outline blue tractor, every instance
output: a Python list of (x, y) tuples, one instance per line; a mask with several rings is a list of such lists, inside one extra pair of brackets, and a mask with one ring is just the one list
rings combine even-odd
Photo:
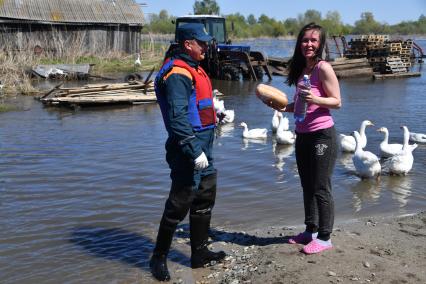
[[(263, 53), (258, 51), (251, 51), (250, 46), (242, 45), (233, 45), (227, 38), (227, 34), (225, 22), (225, 18), (219, 16), (209, 15), (189, 15), (176, 18), (176, 28), (183, 24), (196, 22), (204, 24), (207, 31), (214, 39), (210, 44), (208, 54), (201, 64), (204, 70), (209, 74), (211, 78), (236, 81), (242, 78), (246, 80), (262, 80), (265, 73), (270, 80), (272, 77), (267, 64), (267, 60)], [(169, 48), (167, 54), (169, 54), (178, 46), (175, 40)]]

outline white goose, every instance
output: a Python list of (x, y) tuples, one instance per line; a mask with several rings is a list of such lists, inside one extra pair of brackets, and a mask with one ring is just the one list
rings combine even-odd
[(137, 54), (137, 58), (134, 63), (135, 66), (141, 66), (140, 54)]
[[(355, 151), (356, 143), (354, 137), (349, 135), (340, 134), (339, 136), (340, 140), (340, 145), (343, 152), (353, 152)], [(367, 136), (366, 138), (365, 132), (366, 126), (371, 126), (375, 125), (370, 121), (368, 120), (364, 120), (361, 124), (359, 132), (360, 138), (360, 142), (361, 148), (365, 148), (365, 147), (367, 143)]]
[(410, 134), (408, 128), (405, 126), (401, 126), (404, 132), (404, 141), (402, 150), (396, 155), (391, 158), (389, 165), (389, 172), (392, 174), (401, 175), (405, 175), (412, 169), (414, 158), (412, 152), (417, 146), (417, 144), (409, 145), (409, 138)]
[(282, 129), (285, 131), (289, 130), (289, 118), (288, 120), (287, 116), (282, 116), (282, 114), (280, 119), (282, 119), (283, 124)]
[(242, 136), (245, 138), (250, 139), (263, 139), (267, 138), (267, 129), (265, 128), (257, 128), (249, 130), (247, 125), (245, 122), (241, 122), (240, 127), (241, 125), (244, 129)]
[(215, 96), (213, 96), (213, 104), (215, 109), (217, 113), (221, 113), (225, 111), (224, 102), (224, 101), (219, 99)]
[(224, 94), (218, 90), (216, 89), (215, 89), (211, 92), (213, 92), (213, 96), (217, 97), (218, 96), (224, 96)]
[(271, 125), (272, 132), (275, 133), (277, 130), (280, 123), (280, 118), (282, 117), (282, 113), (276, 110), (275, 109), (274, 114), (272, 118)]
[(222, 124), (229, 123), (233, 122), (235, 118), (235, 114), (234, 110), (229, 110), (225, 109), (224, 102), (224, 101), (217, 98), (217, 94), (218, 92), (216, 89), (213, 98), (213, 102), (217, 117), (218, 124)]
[(276, 134), (276, 140), (278, 144), (284, 144), (289, 145), (294, 144), (295, 140), (295, 134), (288, 130), (289, 125), (289, 121), (287, 117), (282, 117), (281, 115), (280, 120), (280, 121)]
[(368, 151), (364, 151), (361, 146), (361, 139), (360, 134), (356, 131), (353, 132), (356, 143), (356, 147), (355, 152), (352, 158), (353, 163), (355, 167), (357, 173), (362, 179), (367, 178), (371, 178), (375, 177), (377, 180), (380, 178), (381, 168), (378, 157), (374, 154)]
[(384, 139), (380, 144), (379, 148), (380, 152), (380, 156), (386, 158), (394, 156), (402, 150), (403, 145), (395, 143), (391, 144), (388, 143), (389, 136), (389, 132), (387, 128), (385, 127), (381, 127), (376, 131), (384, 133)]
[(426, 134), (420, 133), (410, 132), (410, 137), (409, 137), (411, 141), (419, 143), (426, 143)]
[(235, 114), (234, 110), (226, 110), (223, 112), (224, 116), (223, 119), (219, 122), (222, 124), (229, 123), (233, 122), (235, 118)]

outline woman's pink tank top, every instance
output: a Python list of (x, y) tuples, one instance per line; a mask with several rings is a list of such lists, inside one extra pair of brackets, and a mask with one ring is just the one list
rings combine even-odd
[[(321, 107), (315, 104), (308, 104), (306, 115), (305, 119), (301, 122), (295, 122), (296, 126), (296, 132), (301, 133), (307, 133), (316, 131), (322, 129), (330, 128), (335, 124), (328, 108)], [(314, 68), (311, 73), (310, 79), (311, 85), (311, 91), (313, 95), (323, 97), (327, 97), (327, 96), (322, 86), (322, 84), (319, 78), (319, 69), (322, 64), (329, 64), (324, 61), (320, 61)], [(293, 99), (294, 101), (299, 91), (299, 87), (296, 87), (296, 92)], [(298, 85), (303, 79), (303, 75), (298, 79)]]

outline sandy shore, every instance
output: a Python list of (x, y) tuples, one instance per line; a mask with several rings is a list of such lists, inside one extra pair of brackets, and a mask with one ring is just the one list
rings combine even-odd
[[(249, 232), (234, 232), (216, 227), (212, 232), (213, 242), (211, 246), (215, 250), (224, 249), (229, 255), (226, 261), (206, 268), (193, 270), (183, 264), (177, 264), (169, 260), (169, 266), (172, 277), (171, 283), (277, 283), (395, 283), (426, 283), (426, 211), (414, 215), (399, 217), (378, 217), (358, 220), (347, 224), (336, 224), (332, 236), (334, 248), (316, 255), (306, 255), (300, 252), (302, 245), (293, 245), (286, 243), (289, 237), (299, 232), (300, 228), (278, 227), (271, 227)], [(186, 230), (180, 229), (177, 234), (174, 247), (178, 249), (187, 246), (188, 236)]]

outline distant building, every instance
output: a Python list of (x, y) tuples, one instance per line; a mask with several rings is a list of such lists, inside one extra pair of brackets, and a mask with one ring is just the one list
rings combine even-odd
[(144, 22), (144, 15), (139, 5), (133, 0), (0, 0), (0, 48), (12, 52), (32, 50), (36, 53), (50, 52), (55, 55), (59, 55), (73, 51), (100, 54), (111, 51), (116, 51), (128, 53), (136, 53), (140, 51), (141, 32)]

